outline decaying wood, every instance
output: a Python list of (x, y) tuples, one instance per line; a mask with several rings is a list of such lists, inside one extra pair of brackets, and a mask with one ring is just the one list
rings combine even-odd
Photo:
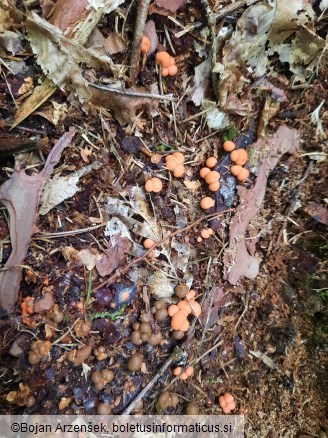
[(0, 199), (8, 210), (10, 219), (10, 233), (12, 248), (11, 254), (4, 268), (0, 274), (0, 317), (5, 315), (11, 312), (18, 297), (19, 287), (22, 275), (22, 263), (26, 256), (27, 250), (32, 236), (36, 230), (36, 222), (38, 215), (38, 206), (42, 189), (46, 181), (51, 175), (54, 168), (61, 156), (62, 151), (70, 144), (75, 132), (75, 128), (70, 128), (69, 132), (65, 133), (57, 142), (50, 153), (48, 157), (43, 170), (37, 175), (27, 175), (17, 162), (15, 170), (10, 179), (3, 184), (0, 189)]

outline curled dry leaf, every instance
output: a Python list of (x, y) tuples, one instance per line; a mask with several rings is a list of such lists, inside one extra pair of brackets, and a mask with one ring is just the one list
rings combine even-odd
[(0, 189), (0, 199), (7, 208), (10, 216), (10, 233), (12, 248), (11, 254), (5, 265), (6, 269), (0, 272), (0, 315), (10, 313), (17, 299), (19, 287), (22, 275), (22, 266), (32, 235), (36, 229), (37, 211), (41, 192), (45, 183), (50, 176), (54, 167), (59, 160), (63, 149), (70, 144), (74, 136), (75, 132), (75, 128), (70, 128), (69, 132), (65, 133), (57, 142), (54, 146), (48, 157), (43, 170), (38, 175), (27, 175), (24, 169), (21, 169), (19, 162), (16, 165), (15, 170), (10, 179), (3, 184)]
[(96, 265), (96, 263), (103, 257), (99, 253), (96, 248), (85, 249), (78, 251), (70, 246), (66, 246), (62, 249), (62, 253), (65, 259), (77, 263), (81, 264), (86, 267), (89, 271), (93, 269)]
[(54, 304), (53, 291), (54, 287), (50, 286), (43, 291), (43, 296), (40, 300), (35, 300), (33, 306), (33, 311), (36, 313), (40, 313), (51, 309), (51, 308)]
[(249, 225), (258, 212), (264, 199), (267, 181), (269, 173), (277, 164), (280, 158), (286, 153), (294, 154), (299, 146), (299, 134), (297, 130), (289, 128), (285, 126), (280, 126), (276, 133), (266, 140), (260, 139), (253, 145), (253, 149), (261, 154), (261, 161), (258, 165), (256, 170), (257, 178), (254, 185), (250, 190), (240, 186), (238, 191), (240, 202), (235, 215), (230, 221), (229, 236), (229, 246), (224, 255), (224, 278), (234, 285), (235, 285), (242, 276), (253, 280), (258, 274), (260, 259), (249, 252), (250, 248), (247, 244), (246, 233)]
[(120, 235), (115, 238), (115, 245), (111, 245), (97, 262), (96, 264), (96, 268), (100, 276), (104, 276), (108, 275), (120, 266), (126, 259), (126, 255), (129, 251), (131, 247), (131, 241), (126, 237), (121, 237)]
[(317, 221), (320, 222), (325, 225), (328, 225), (328, 210), (324, 207), (320, 205), (315, 202), (310, 202), (304, 209), (304, 211)]
[[(143, 97), (136, 94), (134, 97), (133, 93), (148, 93), (148, 90), (144, 87), (133, 87), (127, 90), (125, 90), (120, 83), (111, 86), (111, 88), (116, 88), (118, 92), (107, 89), (100, 89), (94, 88), (90, 89), (92, 96), (92, 101), (95, 105), (110, 109), (113, 111), (115, 119), (123, 126), (134, 121), (137, 117), (136, 113), (142, 109), (150, 112), (158, 106), (158, 101), (149, 97)], [(130, 94), (124, 94), (125, 91)]]
[(151, 13), (156, 13), (160, 15), (168, 16), (173, 14), (187, 2), (187, 0), (155, 0), (153, 4), (150, 5), (149, 10), (149, 15), (153, 14)]
[(41, 18), (33, 12), (26, 22), (26, 26), (28, 33), (28, 38), (32, 48), (33, 53), (37, 55), (37, 61), (46, 75), (50, 79), (61, 89), (71, 92), (70, 99), (73, 102), (87, 102), (91, 99), (91, 94), (88, 88), (88, 83), (84, 78), (82, 74), (81, 64), (85, 64), (91, 67), (115, 70), (115, 67), (111, 59), (105, 56), (100, 56), (78, 44), (66, 38), (59, 29)]

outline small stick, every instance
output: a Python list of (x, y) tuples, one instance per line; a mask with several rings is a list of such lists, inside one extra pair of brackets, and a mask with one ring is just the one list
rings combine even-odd
[(168, 95), (164, 95), (147, 93), (134, 92), (130, 90), (122, 90), (115, 88), (93, 84), (90, 83), (89, 86), (95, 88), (103, 90), (112, 92), (113, 93), (120, 94), (133, 97), (143, 97), (153, 99), (166, 100), (174, 102), (178, 100), (178, 99), (169, 94)]
[(132, 47), (131, 61), (130, 78), (134, 86), (137, 75), (139, 71), (140, 57), (140, 47), (145, 26), (148, 13), (148, 8), (151, 0), (138, 0), (138, 5), (134, 36)]
[(248, 7), (255, 3), (259, 2), (259, 0), (239, 0), (232, 4), (228, 5), (225, 7), (220, 11), (214, 14), (214, 19), (218, 20), (226, 16), (235, 11), (244, 7), (244, 6), (248, 6)]
[(102, 282), (96, 287), (92, 290), (94, 291), (98, 290), (105, 285), (110, 284), (119, 277), (130, 269), (133, 265), (138, 263), (146, 258), (149, 254), (153, 250), (157, 247), (178, 234), (183, 233), (187, 231), (195, 226), (202, 221), (215, 218), (225, 214), (233, 210), (234, 209), (228, 209), (218, 213), (213, 213), (202, 217), (193, 222), (184, 228), (178, 229), (174, 232), (162, 239), (158, 241), (141, 256), (134, 259), (123, 268), (117, 270), (115, 274), (110, 277)]

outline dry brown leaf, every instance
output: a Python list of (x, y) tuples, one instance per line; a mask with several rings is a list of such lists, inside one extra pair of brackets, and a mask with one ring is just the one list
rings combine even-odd
[(47, 288), (44, 289), (47, 289), (43, 292), (43, 296), (40, 300), (34, 301), (33, 310), (34, 312), (39, 313), (46, 311), (51, 309), (51, 308), (54, 304), (53, 291), (54, 288), (55, 287), (51, 286)]
[(96, 264), (96, 268), (100, 276), (104, 277), (104, 276), (108, 275), (120, 266), (122, 262), (126, 260), (126, 256), (129, 251), (131, 247), (131, 241), (126, 237), (121, 237), (119, 234), (115, 239), (115, 246), (111, 245), (105, 252), (100, 260), (98, 260)]
[(84, 19), (87, 14), (88, 4), (89, 6), (88, 0), (75, 0), (71, 1), (63, 0), (58, 0), (49, 18), (49, 22), (60, 29), (64, 31), (68, 39), (69, 37), (70, 39), (72, 30), (76, 25), (78, 23), (84, 20)]
[(155, 0), (153, 4), (150, 5), (149, 10), (149, 15), (153, 14), (151, 13), (156, 13), (161, 15), (168, 16), (173, 14), (187, 2), (187, 0)]
[(188, 190), (190, 190), (193, 194), (197, 191), (200, 186), (200, 181), (195, 180), (193, 181), (186, 179), (183, 181)]
[(127, 45), (118, 32), (111, 32), (105, 40), (103, 45), (106, 53), (110, 55), (119, 53), (124, 52), (127, 50)]
[[(136, 120), (137, 114), (135, 114), (141, 110), (149, 111), (150, 105), (157, 106), (159, 102), (154, 99), (145, 97), (126, 95), (109, 90), (104, 89), (90, 88), (94, 105), (110, 109), (113, 111), (115, 119), (123, 126)], [(147, 89), (143, 87), (134, 87), (125, 91), (133, 93), (148, 93)], [(117, 86), (115, 88), (124, 93), (124, 89)]]
[(45, 183), (50, 176), (55, 166), (59, 160), (63, 149), (70, 144), (75, 134), (75, 128), (70, 128), (69, 132), (65, 133), (57, 142), (50, 153), (48, 157), (43, 170), (37, 175), (27, 175), (24, 169), (21, 169), (19, 163), (16, 164), (15, 170), (10, 179), (5, 182), (0, 188), (0, 199), (7, 208), (10, 216), (10, 233), (12, 248), (11, 254), (5, 265), (5, 270), (0, 273), (0, 315), (10, 313), (17, 299), (19, 287), (22, 275), (22, 266), (32, 235), (36, 229), (36, 225), (38, 206), (42, 189)]
[(257, 177), (254, 186), (250, 189), (240, 186), (238, 192), (240, 203), (237, 208), (235, 216), (230, 220), (229, 237), (229, 246), (224, 255), (224, 279), (228, 280), (230, 284), (235, 285), (242, 276), (253, 280), (257, 276), (260, 262), (260, 258), (250, 253), (245, 239), (247, 230), (250, 223), (259, 211), (265, 195), (267, 180), (269, 173), (277, 164), (282, 155), (286, 153), (292, 154), (296, 152), (299, 145), (299, 134), (297, 130), (289, 128), (285, 126), (280, 126), (276, 133), (266, 140), (260, 138), (251, 148), (261, 154), (261, 161), (256, 171)]
[(89, 163), (90, 161), (88, 157), (92, 154), (92, 149), (88, 147), (84, 147), (86, 148), (80, 150), (80, 155), (82, 159), (85, 163)]
[(150, 49), (148, 50), (147, 55), (148, 56), (155, 52), (157, 48), (158, 44), (158, 37), (156, 31), (155, 24), (153, 20), (148, 20), (146, 23), (144, 33), (145, 37), (146, 35), (150, 40)]
[(315, 202), (310, 202), (304, 209), (305, 212), (309, 214), (312, 218), (319, 222), (320, 222), (325, 225), (328, 225), (328, 210), (324, 207), (320, 205)]
[(89, 271), (93, 269), (101, 258), (101, 256), (96, 248), (84, 249), (79, 251), (70, 246), (66, 246), (62, 249), (62, 253), (65, 259), (77, 263), (81, 264), (86, 267)]

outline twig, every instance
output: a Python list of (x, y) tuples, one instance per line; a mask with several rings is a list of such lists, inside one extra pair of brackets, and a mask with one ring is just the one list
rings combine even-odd
[(143, 97), (153, 99), (166, 100), (174, 102), (178, 100), (177, 99), (171, 95), (165, 95), (146, 93), (135, 92), (128, 90), (121, 90), (116, 88), (94, 84), (89, 83), (89, 86), (95, 88), (107, 91), (118, 94), (134, 97)]
[(260, 1), (261, 0), (239, 0), (232, 4), (228, 5), (225, 7), (220, 11), (214, 14), (214, 19), (218, 20), (226, 16), (235, 11), (244, 7), (244, 6), (248, 6), (248, 7)]
[(138, 0), (138, 5), (134, 36), (132, 48), (131, 63), (130, 77), (132, 84), (134, 84), (139, 71), (140, 55), (140, 47), (143, 34), (145, 26), (148, 13), (148, 8), (151, 0)]
[(178, 229), (174, 232), (162, 239), (158, 241), (149, 249), (141, 256), (134, 259), (123, 268), (117, 270), (115, 274), (110, 277), (99, 284), (93, 291), (96, 291), (105, 285), (110, 284), (119, 277), (126, 272), (129, 271), (132, 266), (138, 263), (146, 258), (157, 246), (161, 245), (168, 240), (172, 238), (178, 234), (183, 233), (194, 227), (199, 223), (206, 220), (215, 218), (225, 214), (233, 210), (234, 209), (228, 209), (218, 213), (213, 213), (202, 217), (193, 222), (184, 228)]

